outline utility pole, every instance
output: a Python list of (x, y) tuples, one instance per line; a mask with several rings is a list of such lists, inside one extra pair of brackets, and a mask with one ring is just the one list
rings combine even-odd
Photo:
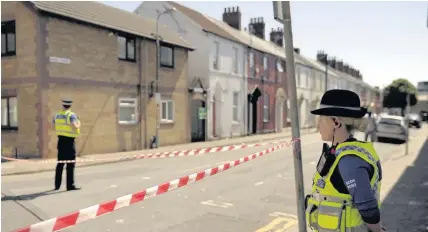
[(299, 232), (306, 232), (305, 204), (304, 187), (301, 150), (300, 134), (300, 130), (298, 117), (297, 94), (296, 89), (295, 70), (294, 51), (291, 18), (290, 5), (290, 1), (273, 1), (274, 18), (284, 25), (284, 37), (285, 45), (286, 61), (288, 76), (288, 85), (291, 86), (291, 106), (292, 132), (292, 138), (296, 139), (293, 144), (293, 156), (294, 162), (295, 182), (297, 205)]
[(177, 10), (173, 7), (174, 8), (167, 8), (163, 11), (158, 11), (157, 9), (156, 26), (156, 34), (154, 35), (156, 39), (156, 75), (155, 88), (156, 114), (156, 148), (160, 147), (159, 146), (159, 138), (160, 120), (161, 116), (160, 115), (160, 108), (161, 96), (159, 92), (158, 85), (159, 87), (159, 78), (160, 58), (160, 38), (161, 38), (159, 34), (159, 18), (164, 14), (168, 14)]

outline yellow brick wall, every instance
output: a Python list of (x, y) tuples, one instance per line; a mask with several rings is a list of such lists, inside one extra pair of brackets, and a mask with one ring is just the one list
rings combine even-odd
[[(134, 90), (104, 87), (75, 86), (62, 84), (49, 84), (49, 89), (46, 90), (47, 100), (49, 107), (47, 115), (51, 117), (61, 109), (60, 97), (69, 97), (73, 99), (73, 105), (71, 110), (76, 113), (81, 121), (81, 134), (76, 140), (76, 151), (81, 155), (109, 153), (123, 151), (129, 151), (138, 149), (140, 139), (139, 124), (131, 125), (119, 125), (117, 111), (119, 97), (135, 97), (137, 93)], [(56, 145), (57, 139), (51, 119), (49, 123), (51, 127), (48, 132), (48, 157), (52, 158), (56, 157), (57, 153)]]
[(48, 66), (49, 77), (64, 77), (85, 80), (92, 80), (108, 82), (138, 84), (138, 67), (136, 62), (118, 61), (118, 54), (117, 37), (113, 35), (109, 36), (109, 32), (104, 30), (54, 18), (49, 18), (47, 25), (47, 40), (48, 46), (47, 53), (47, 57), (56, 57), (67, 58), (71, 60), (71, 64), (49, 63)]
[(2, 2), (1, 5), (2, 22), (4, 21), (15, 20), (16, 26), (16, 56), (6, 57), (2, 57), (1, 71), (2, 71), (2, 80), (18, 77), (37, 77), (36, 60), (36, 18), (37, 18), (36, 14), (29, 9), (28, 6), (20, 2)]
[[(63, 21), (53, 18), (49, 18), (47, 25), (48, 39), (47, 37), (48, 47), (47, 56), (53, 56), (71, 59), (71, 64), (65, 64), (49, 63), (48, 70), (50, 76), (86, 80), (94, 80), (102, 82), (130, 84), (138, 85), (138, 68), (137, 63), (118, 60), (117, 40), (116, 36), (109, 36), (109, 31), (92, 27), (86, 27), (70, 22)], [(188, 78), (188, 59), (187, 50), (175, 48), (175, 69), (161, 68), (159, 73), (161, 89), (168, 88), (163, 94), (174, 100), (175, 104), (175, 122), (171, 124), (162, 124), (160, 130), (161, 146), (190, 142), (190, 130), (189, 126), (187, 82)], [(155, 61), (156, 47), (154, 41), (144, 41), (143, 48), (149, 50), (142, 52), (147, 54), (148, 59), (142, 61), (142, 74), (148, 83), (155, 78), (156, 65)], [(155, 135), (156, 121), (156, 105), (153, 98), (148, 101), (147, 109), (147, 144), (150, 137)], [(89, 141), (84, 149), (84, 153), (102, 153), (116, 149), (123, 150), (112, 138), (107, 138), (110, 144), (102, 150), (89, 150)], [(89, 91), (82, 90), (81, 97), (89, 100)], [(99, 87), (96, 94), (103, 95), (107, 88)], [(52, 99), (56, 97), (59, 102), (58, 93), (52, 94)], [(93, 120), (92, 116), (81, 120)], [(53, 146), (50, 140), (49, 149)], [(133, 142), (131, 147), (136, 147)], [(81, 91), (76, 87), (76, 91)], [(81, 141), (86, 140), (81, 137)], [(123, 135), (128, 136), (135, 137), (130, 135)]]
[[(161, 92), (162, 99), (170, 100), (174, 101), (174, 123), (161, 123), (159, 133), (159, 145), (161, 146), (184, 143), (190, 142), (190, 127), (189, 104), (189, 97), (187, 89), (188, 83), (188, 53), (186, 50), (179, 48), (174, 48), (175, 63), (175, 67), (172, 69), (161, 67), (159, 73), (159, 81), (160, 91), (162, 91), (162, 87), (174, 90), (171, 92)], [(147, 139), (149, 139), (156, 134), (156, 103), (153, 97), (148, 103), (147, 107), (148, 123), (148, 130)], [(147, 78), (148, 82), (152, 81), (156, 79), (156, 59), (149, 59), (148, 61)], [(156, 43), (147, 43), (148, 54), (156, 54)]]
[(33, 84), (22, 84), (20, 85), (2, 85), (2, 90), (9, 90), (16, 89), (18, 101), (18, 130), (14, 131), (2, 130), (2, 134), (1, 138), (2, 144), (2, 155), (7, 156), (14, 156), (16, 147), (18, 150), (18, 154), (27, 155), (39, 155), (38, 142), (38, 138), (37, 134), (38, 132), (37, 115), (38, 99), (36, 96), (37, 85)]

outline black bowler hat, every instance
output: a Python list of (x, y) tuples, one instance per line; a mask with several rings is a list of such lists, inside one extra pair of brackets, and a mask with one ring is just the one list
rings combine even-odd
[(361, 107), (360, 99), (358, 95), (354, 92), (348, 90), (338, 89), (334, 89), (326, 92), (322, 97), (319, 108), (310, 112), (315, 115), (330, 116), (342, 117), (357, 118), (362, 118), (367, 112), (366, 108)]
[(72, 100), (68, 99), (62, 99), (62, 105), (67, 106), (71, 106), (72, 104)]

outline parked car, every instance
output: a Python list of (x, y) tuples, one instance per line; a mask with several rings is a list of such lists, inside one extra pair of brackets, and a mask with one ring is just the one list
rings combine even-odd
[(417, 128), (421, 128), (422, 120), (419, 114), (414, 113), (410, 113), (412, 114), (409, 114), (408, 123), (409, 127), (415, 126)]
[(422, 110), (421, 112), (420, 110), (420, 114), (422, 121), (428, 121), (428, 111), (426, 111)]
[(400, 116), (390, 115), (381, 115), (377, 122), (376, 134), (377, 138), (385, 138), (401, 140), (401, 141), (406, 142), (407, 140), (407, 134), (409, 131), (408, 126), (404, 117)]

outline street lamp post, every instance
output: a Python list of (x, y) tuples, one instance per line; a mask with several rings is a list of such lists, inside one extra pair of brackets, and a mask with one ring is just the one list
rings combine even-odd
[(166, 8), (163, 12), (157, 11), (156, 26), (156, 34), (154, 35), (156, 39), (156, 72), (155, 91), (156, 91), (155, 95), (156, 105), (156, 148), (160, 147), (159, 146), (159, 138), (160, 118), (160, 102), (161, 98), (158, 87), (159, 83), (159, 78), (160, 58), (160, 40), (161, 36), (159, 34), (159, 19), (162, 15), (171, 13), (175, 11), (176, 11), (175, 7), (171, 8)]

